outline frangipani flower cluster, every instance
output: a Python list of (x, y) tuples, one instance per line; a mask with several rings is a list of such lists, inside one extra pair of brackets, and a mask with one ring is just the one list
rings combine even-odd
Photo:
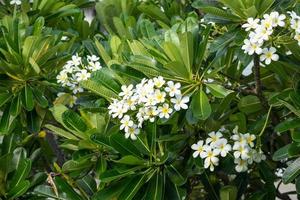
[(290, 23), (290, 25), (291, 29), (295, 31), (295, 35), (294, 38), (298, 43), (299, 47), (300, 45), (300, 16), (298, 16), (293, 10), (292, 12), (288, 12), (291, 18)]
[(83, 87), (82, 89), (79, 85), (80, 81), (83, 81), (88, 79), (91, 77), (91, 73), (95, 71), (100, 70), (102, 67), (99, 61), (101, 59), (95, 55), (87, 56), (87, 60), (82, 58), (77, 55), (73, 55), (71, 60), (68, 61), (64, 66), (62, 71), (58, 74), (56, 78), (58, 83), (62, 84), (63, 87), (67, 87), (72, 90), (75, 95), (79, 92), (83, 92)]
[(181, 83), (175, 83), (172, 81), (165, 81), (163, 77), (159, 76), (152, 79), (144, 79), (138, 84), (134, 87), (132, 84), (127, 86), (123, 85), (121, 88), (122, 92), (118, 93), (121, 99), (113, 99), (113, 101), (108, 108), (110, 113), (113, 118), (119, 119), (121, 124), (119, 129), (125, 131), (125, 137), (133, 140), (137, 139), (137, 135), (138, 135), (143, 124), (146, 121), (154, 122), (156, 118), (162, 118), (167, 119), (171, 116), (173, 112), (178, 111), (182, 109), (188, 109), (189, 96), (183, 96), (181, 90)]
[(205, 140), (200, 140), (195, 144), (190, 147), (194, 150), (193, 156), (194, 158), (198, 157), (198, 156), (204, 160), (204, 168), (208, 168), (212, 171), (214, 171), (215, 166), (218, 166), (221, 157), (232, 156), (234, 157), (235, 169), (238, 172), (244, 172), (248, 170), (248, 165), (254, 162), (258, 163), (266, 159), (265, 155), (263, 153), (259, 148), (259, 150), (255, 149), (254, 143), (256, 136), (252, 134), (247, 133), (245, 134), (239, 133), (237, 128), (234, 128), (232, 138), (226, 139), (222, 132), (225, 130), (220, 130), (216, 132), (212, 132), (208, 134), (209, 137)]
[(21, 5), (22, 4), (21, 0), (11, 0), (10, 3), (10, 5)]
[(269, 14), (265, 14), (262, 19), (248, 18), (247, 23), (241, 26), (249, 33), (248, 37), (250, 38), (244, 40), (244, 44), (241, 48), (249, 55), (255, 54), (260, 55), (260, 60), (265, 62), (266, 65), (269, 65), (273, 61), (278, 61), (280, 57), (276, 53), (276, 48), (271, 46), (267, 47), (266, 42), (269, 41), (272, 35), (277, 27), (284, 27), (286, 24), (286, 15), (277, 13), (276, 11)]
[[(276, 28), (279, 28), (291, 30), (294, 32), (292, 36), (297, 42), (300, 47), (300, 17), (293, 11), (288, 13), (290, 16), (290, 18), (283, 14), (280, 14), (276, 11), (269, 14), (265, 14), (262, 19), (248, 18), (247, 22), (241, 26), (248, 32), (248, 39), (245, 39), (242, 48), (247, 55), (253, 55), (254, 53), (260, 56), (261, 61), (268, 65), (273, 61), (278, 61), (280, 57), (276, 53), (276, 48), (267, 43), (275, 32)], [(286, 27), (286, 23), (290, 25), (289, 27)]]

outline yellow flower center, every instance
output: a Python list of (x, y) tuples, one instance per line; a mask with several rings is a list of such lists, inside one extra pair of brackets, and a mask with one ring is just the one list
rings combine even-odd
[(162, 113), (167, 114), (169, 109), (167, 108), (162, 108)]
[(272, 54), (273, 53), (269, 52), (267, 54), (266, 52), (266, 57), (270, 59), (272, 58)]

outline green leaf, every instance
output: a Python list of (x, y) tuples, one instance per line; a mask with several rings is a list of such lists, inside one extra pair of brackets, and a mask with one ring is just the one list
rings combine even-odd
[(0, 156), (0, 170), (2, 175), (3, 173), (3, 177), (7, 176), (9, 172), (10, 173), (12, 171), (13, 171), (11, 164), (11, 161), (13, 157), (11, 156), (13, 156), (12, 153), (6, 153), (8, 154), (4, 154), (3, 156)]
[(104, 172), (100, 175), (100, 180), (104, 183), (108, 183), (117, 179), (118, 179), (131, 175), (135, 174), (135, 169), (138, 169), (136, 168), (131, 168), (133, 169), (129, 169), (125, 171), (120, 172), (117, 170), (116, 169), (108, 170)]
[(115, 36), (112, 36), (110, 40), (110, 44), (111, 50), (113, 54), (118, 54), (118, 52), (119, 48), (122, 43), (119, 37)]
[(210, 91), (215, 97), (220, 98), (224, 98), (233, 91), (229, 90), (228, 90), (221, 85), (211, 83), (207, 83), (206, 86), (208, 87)]
[(25, 85), (23, 92), (23, 96), (22, 103), (26, 110), (30, 111), (33, 110), (34, 106), (34, 103), (33, 92), (30, 86), (29, 85)]
[(44, 27), (45, 20), (44, 19), (41, 15), (40, 17), (38, 17), (35, 21), (33, 28), (33, 35), (39, 35), (41, 34)]
[(49, 124), (48, 124), (44, 126), (55, 133), (55, 134), (68, 139), (75, 140), (80, 140), (77, 137), (70, 133), (62, 129)]
[(298, 128), (297, 130), (293, 130), (291, 135), (293, 140), (294, 141), (298, 143), (299, 141), (300, 143), (300, 133)]
[(63, 179), (60, 177), (59, 176), (55, 177), (55, 180), (54, 180), (59, 191), (63, 191), (66, 195), (67, 198), (74, 200), (82, 200), (81, 196), (73, 190), (73, 188)]
[(297, 109), (289, 103), (285, 101), (281, 100), (278, 101), (280, 102), (292, 112), (299, 117), (300, 117), (300, 110)]
[(113, 98), (117, 99), (119, 98), (117, 94), (112, 91), (99, 83), (91, 80), (85, 80), (87, 81), (83, 81), (80, 83), (82, 86), (83, 87), (105, 98), (109, 101), (112, 101)]
[(82, 118), (75, 112), (71, 110), (67, 110), (62, 114), (62, 118), (65, 125), (69, 127), (69, 128), (79, 132), (85, 132), (87, 130), (87, 126)]
[(142, 165), (146, 164), (146, 161), (139, 158), (131, 155), (126, 155), (128, 156), (125, 156), (118, 160), (114, 161), (114, 162), (123, 164), (132, 165)]
[(27, 159), (22, 159), (24, 160), (21, 160), (19, 165), (10, 183), (10, 188), (12, 188), (21, 183), (28, 175), (31, 169), (31, 160)]
[(288, 152), (289, 147), (290, 149), (291, 144), (289, 144), (287, 145), (283, 147), (282, 147), (276, 151), (275, 152), (272, 157), (273, 160), (276, 161), (280, 161), (285, 159), (289, 157)]
[(29, 60), (29, 62), (31, 66), (36, 73), (37, 74), (39, 74), (41, 70), (40, 69), (40, 68), (34, 59), (30, 57)]
[(113, 20), (114, 26), (117, 32), (120, 37), (128, 39), (132, 39), (132, 37), (130, 33), (124, 25), (124, 24), (121, 19), (117, 17), (113, 17)]
[(208, 41), (210, 34), (212, 25), (208, 25), (206, 29), (202, 32), (201, 33), (202, 40), (201, 41), (199, 44), (196, 54), (196, 66), (197, 64), (195, 71), (198, 72), (205, 58), (205, 56), (207, 52)]
[(220, 190), (220, 200), (236, 200), (237, 198), (237, 192), (238, 192), (236, 187), (235, 186), (231, 186), (227, 185), (228, 186), (223, 186)]
[(110, 68), (104, 68), (102, 69), (97, 71), (93, 73), (92, 79), (107, 88), (114, 92), (116, 94), (118, 94), (121, 90), (121, 88), (119, 84), (115, 81), (116, 77), (116, 75), (114, 71), (109, 69)]
[(10, 124), (11, 123), (10, 118), (11, 118), (10, 115), (10, 107), (11, 106), (7, 105), (1, 117), (0, 126), (0, 136), (1, 134), (1, 133), (6, 134), (9, 132)]
[[(166, 68), (172, 71), (178, 75), (178, 76), (189, 79), (191, 78), (190, 76), (191, 74), (189, 70), (190, 70), (185, 64), (180, 51), (176, 45), (170, 42), (165, 42), (164, 44), (163, 42), (163, 47), (166, 54), (169, 57), (170, 61), (164, 65)], [(187, 57), (186, 59), (188, 59)]]
[(203, 12), (211, 14), (219, 17), (226, 20), (233, 21), (237, 22), (241, 20), (240, 19), (239, 17), (228, 12), (219, 8), (211, 6), (205, 5), (203, 5), (203, 3), (199, 1), (194, 1), (196, 2), (193, 2), (192, 6), (198, 9), (201, 9)]
[(23, 181), (21, 182), (17, 185), (16, 185), (9, 191), (7, 196), (12, 200), (17, 198), (18, 197), (19, 197), (26, 193), (30, 186), (30, 182), (28, 181)]
[(191, 78), (192, 74), (191, 72), (192, 70), (194, 58), (194, 45), (193, 36), (191, 32), (186, 32), (181, 35), (180, 36), (180, 45), (181, 53), (183, 60), (184, 63), (186, 67), (186, 69), (189, 75), (189, 78)]
[(297, 158), (294, 162), (289, 165), (288, 166), (284, 172), (282, 178), (284, 184), (287, 184), (293, 181), (300, 173), (300, 158)]
[(297, 177), (295, 184), (296, 188), (297, 194), (300, 194), (300, 177)]
[(35, 88), (33, 88), (34, 93), (34, 97), (37, 103), (43, 108), (49, 107), (48, 106), (48, 101), (46, 97), (44, 95), (39, 89)]
[(62, 167), (62, 171), (66, 173), (71, 172), (77, 171), (81, 171), (89, 168), (93, 163), (92, 161), (91, 163), (91, 157), (92, 156), (88, 155), (78, 160), (68, 160), (67, 163), (66, 161)]
[(53, 188), (49, 186), (44, 185), (40, 185), (36, 187), (35, 186), (33, 193), (39, 195), (39, 196), (48, 198), (58, 200), (70, 200), (66, 195), (65, 193), (59, 193), (58, 196), (55, 194)]
[(145, 197), (144, 199), (159, 200), (163, 199), (164, 190), (165, 182), (165, 173), (161, 172), (157, 172), (154, 177), (152, 177), (150, 181), (146, 192)]
[(175, 141), (184, 140), (188, 138), (188, 135), (184, 134), (172, 134), (168, 135), (165, 135), (161, 136), (157, 139), (156, 140), (160, 142), (168, 142)]
[[(222, 2), (226, 7), (230, 8), (233, 12), (235, 14), (244, 19), (246, 19), (248, 16), (244, 13), (242, 9), (245, 9), (244, 1), (242, 0), (230, 1), (232, 0), (220, 0), (220, 2)], [(254, 15), (253, 17), (255, 17)]]
[(277, 125), (276, 124), (275, 131), (276, 131), (280, 133), (287, 131), (291, 129), (297, 128), (300, 127), (300, 120), (299, 118), (295, 118), (297, 119), (287, 120), (282, 122)]
[(1, 107), (8, 101), (9, 101), (12, 96), (13, 95), (8, 92), (4, 92), (6, 93), (0, 93), (0, 107)]
[(88, 175), (84, 177), (83, 178), (76, 181), (79, 187), (83, 189), (85, 192), (91, 196), (97, 191), (97, 184), (95, 180), (91, 175)]
[(198, 90), (192, 97), (191, 107), (194, 117), (196, 117), (198, 119), (203, 120), (207, 119), (210, 115), (212, 111), (211, 108), (209, 101), (207, 96), (203, 90)]
[(20, 163), (22, 163), (22, 159), (23, 160), (25, 159), (27, 155), (26, 151), (23, 147), (19, 147), (15, 149), (14, 148), (12, 162), (12, 167), (13, 165), (14, 169), (18, 169), (20, 167)]
[(144, 175), (136, 176), (132, 181), (128, 183), (126, 187), (120, 195), (118, 199), (119, 200), (129, 200), (133, 199), (134, 196), (138, 193), (139, 189), (143, 186), (146, 181), (148, 175), (146, 172)]
[(107, 52), (101, 43), (96, 39), (95, 40), (95, 44), (99, 54), (104, 61), (107, 66), (108, 66), (108, 64), (111, 59), (111, 58), (107, 53)]
[(117, 199), (117, 198), (127, 185), (131, 180), (131, 178), (125, 178), (125, 179), (118, 181), (112, 184), (110, 184), (110, 187), (106, 187), (103, 189), (99, 191), (93, 195), (92, 200), (100, 200), (113, 199)]
[(173, 165), (169, 165), (167, 166), (166, 167), (166, 171), (168, 175), (168, 176), (172, 181), (175, 185), (181, 186), (182, 185), (186, 182), (187, 178), (182, 175)]
[(230, 31), (228, 32), (227, 32), (213, 41), (209, 47), (209, 51), (212, 52), (220, 51), (226, 48), (230, 47), (230, 45), (235, 38), (238, 33), (237, 31)]
[(166, 15), (160, 8), (155, 5), (151, 3), (143, 3), (139, 5), (138, 8), (142, 13), (144, 13), (150, 17), (154, 19), (160, 20), (161, 21), (165, 23), (165, 24), (169, 24), (170, 22), (170, 21)]
[(36, 111), (37, 110), (33, 110), (29, 112), (27, 112), (27, 127), (30, 132), (34, 133), (38, 133), (40, 131), (41, 127), (41, 120)]
[(259, 15), (263, 15), (266, 11), (268, 11), (273, 4), (274, 4), (275, 0), (255, 0), (255, 6), (259, 14)]
[(177, 200), (181, 200), (185, 198), (186, 196), (186, 190), (174, 184), (168, 179), (166, 180), (165, 191), (166, 189), (165, 194), (165, 198), (168, 199)]
[(262, 106), (257, 96), (249, 95), (244, 97), (243, 97), (238, 104), (238, 106), (239, 110), (245, 113), (245, 114), (249, 114), (254, 113), (261, 110), (262, 108)]
[(118, 133), (111, 135), (110, 139), (110, 143), (113, 148), (123, 155), (132, 155), (137, 157), (141, 157), (141, 154), (139, 150), (133, 145), (131, 140), (125, 138), (124, 134), (122, 134), (118, 132)]
[(21, 102), (20, 95), (16, 95), (13, 99), (10, 106), (10, 115), (14, 116), (14, 117), (18, 115), (20, 113), (21, 109)]

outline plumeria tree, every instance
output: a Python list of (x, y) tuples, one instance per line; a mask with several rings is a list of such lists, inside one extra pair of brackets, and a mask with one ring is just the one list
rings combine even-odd
[[(7, 199), (127, 200), (142, 199), (146, 200), (207, 199), (211, 200), (266, 199), (297, 199), (300, 194), (299, 132), (300, 118), (299, 62), (300, 58), (300, 3), (296, 0), (235, 0), (221, 0), (217, 1), (199, 0), (189, 1), (167, 0), (158, 1), (148, 0), (57, 1), (51, 0), (0, 0), (0, 145), (0, 198)], [(95, 13), (94, 19), (85, 19), (86, 7)], [(291, 190), (283, 191), (280, 186), (290, 183)]]

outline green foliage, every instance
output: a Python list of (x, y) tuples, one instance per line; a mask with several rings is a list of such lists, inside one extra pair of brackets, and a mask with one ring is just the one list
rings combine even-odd
[[(280, 59), (266, 66), (257, 66), (259, 73), (244, 74), (244, 70), (252, 66), (255, 57), (244, 54), (241, 48), (247, 34), (241, 27), (249, 17), (260, 18), (274, 10), (287, 15), (287, 11), (295, 11), (299, 16), (300, 6), (297, 0), (222, 0), (218, 1), (198, 0), (191, 1), (163, 0), (159, 1), (115, 0), (90, 1), (86, 0), (44, 0), (22, 1), (21, 5), (11, 5), (9, 0), (0, 1), (0, 199), (115, 200), (149, 200), (210, 199), (214, 200), (257, 199), (267, 200), (286, 197), (274, 184), (279, 182), (296, 184), (295, 194), (300, 195), (300, 69), (298, 64), (300, 60), (299, 46), (289, 32), (278, 33), (269, 40), (276, 49)], [(119, 97), (123, 85), (136, 85), (145, 78), (153, 78), (161, 75), (165, 80), (180, 83), (183, 95), (189, 97), (188, 109), (172, 113), (169, 119), (155, 118), (154, 122), (145, 121), (136, 140), (126, 139), (119, 125), (120, 119), (111, 117), (108, 106)], [(261, 149), (266, 155), (266, 161), (249, 165), (249, 171), (239, 173), (235, 171), (234, 154), (221, 159), (213, 173), (204, 168), (204, 159), (193, 157), (192, 144), (207, 138), (210, 132), (225, 128), (224, 134), (228, 139), (234, 134), (232, 130), (237, 126), (240, 132), (254, 134), (256, 138), (255, 149)], [(56, 76), (71, 57), (78, 54), (83, 57), (90, 55), (99, 56), (102, 68), (92, 73), (90, 78), (80, 82), (83, 92), (73, 94), (56, 82)], [(89, 23), (85, 16), (85, 9), (90, 9), (96, 16)], [(277, 169), (284, 169), (282, 176), (278, 176)]]

